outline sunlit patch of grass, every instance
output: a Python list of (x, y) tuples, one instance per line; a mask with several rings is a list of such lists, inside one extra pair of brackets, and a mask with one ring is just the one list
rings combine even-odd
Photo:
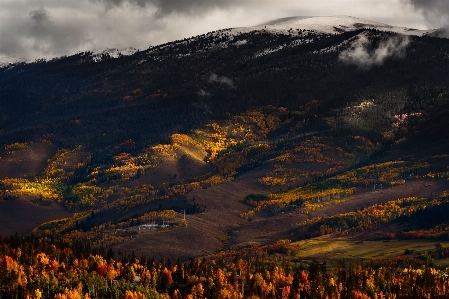
[[(435, 241), (427, 240), (400, 240), (378, 241), (362, 241), (343, 239), (319, 238), (321, 239), (311, 239), (293, 243), (298, 244), (300, 249), (297, 251), (296, 256), (302, 258), (319, 258), (339, 260), (342, 259), (365, 259), (388, 258), (403, 255), (407, 249), (416, 253), (421, 253), (435, 249)], [(449, 241), (441, 242), (445, 246), (449, 246)], [(438, 263), (443, 262), (448, 262), (448, 258), (444, 260), (438, 260)]]

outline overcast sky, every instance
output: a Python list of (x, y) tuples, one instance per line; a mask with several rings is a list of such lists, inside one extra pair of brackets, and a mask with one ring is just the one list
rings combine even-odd
[(448, 23), (449, 0), (226, 0), (0, 0), (0, 61), (15, 60), (24, 60), (73, 54), (80, 51), (133, 47), (146, 50), (149, 46), (196, 35), (223, 28), (257, 25), (270, 20), (292, 16), (318, 16), (347, 15), (369, 20), (382, 22), (394, 25), (425, 29), (438, 27)]

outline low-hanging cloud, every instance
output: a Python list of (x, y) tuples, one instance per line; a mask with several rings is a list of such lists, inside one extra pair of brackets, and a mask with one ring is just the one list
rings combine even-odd
[(372, 44), (369, 40), (366, 35), (359, 35), (357, 40), (353, 42), (350, 48), (342, 52), (339, 56), (340, 60), (348, 64), (353, 64), (358, 66), (363, 69), (368, 69), (374, 66), (381, 66), (387, 58), (403, 58), (406, 53), (406, 49), (410, 42), (410, 38), (406, 36), (399, 36), (391, 37), (379, 43), (379, 44), (376, 48), (372, 49)]
[(222, 76), (224, 77), (217, 76), (217, 75), (213, 73), (213, 75), (212, 73), (209, 79), (209, 82), (216, 82), (227, 85), (227, 86), (231, 88), (235, 88), (233, 81), (229, 78)]
[(436, 33), (436, 35), (449, 38), (449, 1), (445, 0), (402, 0), (413, 5), (415, 9), (419, 10), (425, 18), (428, 24), (434, 28), (441, 28)]
[(206, 92), (205, 90), (201, 89), (197, 94), (202, 97), (209, 96), (210, 96), (210, 93)]

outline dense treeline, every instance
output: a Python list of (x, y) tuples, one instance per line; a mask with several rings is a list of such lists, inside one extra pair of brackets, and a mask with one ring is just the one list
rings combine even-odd
[[(254, 298), (430, 298), (446, 294), (449, 286), (448, 273), (431, 267), (427, 261), (406, 256), (394, 259), (359, 262), (354, 261), (350, 262), (340, 261), (336, 267), (328, 268), (326, 262), (294, 263), (274, 252), (285, 252), (290, 246), (281, 244), (243, 250), (239, 252), (226, 252), (207, 258), (192, 260), (186, 263), (177, 262), (173, 264), (168, 260), (157, 261), (143, 257), (137, 259), (134, 253), (129, 254), (118, 252), (118, 257), (110, 248), (107, 252), (104, 248), (94, 251), (86, 244), (74, 241), (71, 245), (48, 239), (22, 238), (14, 237), (1, 239), (0, 270), (0, 298)], [(437, 243), (435, 251), (429, 254), (435, 255), (448, 250)]]

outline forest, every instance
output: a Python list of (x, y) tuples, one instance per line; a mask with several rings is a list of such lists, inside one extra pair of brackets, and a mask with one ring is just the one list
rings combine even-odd
[(437, 243), (434, 250), (423, 257), (413, 257), (406, 255), (390, 260), (349, 261), (341, 260), (336, 267), (328, 268), (325, 261), (321, 262), (314, 260), (307, 265), (291, 261), (279, 254), (296, 248), (288, 243), (253, 248), (239, 252), (225, 252), (183, 263), (177, 261), (148, 259), (143, 256), (138, 259), (133, 252), (127, 255), (119, 251), (117, 259), (111, 249), (106, 251), (104, 247), (94, 250), (86, 243), (75, 242), (70, 245), (48, 239), (36, 238), (20, 238), (12, 236), (1, 240), (0, 271), (0, 298), (127, 298), (321, 298), (445, 298), (449, 284), (447, 271), (434, 268), (432, 256), (449, 255), (449, 249)]

